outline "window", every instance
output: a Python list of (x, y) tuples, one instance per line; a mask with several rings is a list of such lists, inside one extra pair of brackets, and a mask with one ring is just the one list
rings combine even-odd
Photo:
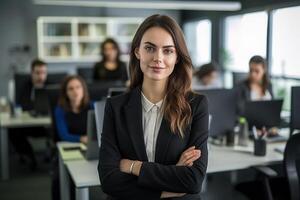
[(241, 15), (231, 16), (225, 18), (225, 37), (224, 50), (221, 52), (223, 60), (222, 62), (226, 69), (233, 71), (247, 72), (249, 59), (254, 55), (260, 55), (266, 58), (267, 36), (267, 25), (268, 17), (266, 12), (255, 12), (253, 13), (245, 14)]
[(300, 31), (300, 25), (298, 19), (300, 19), (300, 6), (296, 6), (298, 7), (293, 7), (275, 10), (273, 13), (272, 39), (271, 67), (271, 71), (273, 75), (281, 75), (293, 77), (300, 77), (300, 61), (299, 57), (300, 37), (299, 39)]
[(188, 49), (194, 65), (195, 67), (199, 67), (201, 65), (206, 63), (211, 62), (211, 21), (207, 19), (203, 20), (199, 20), (201, 21), (187, 23), (184, 27), (185, 34), (186, 36)]

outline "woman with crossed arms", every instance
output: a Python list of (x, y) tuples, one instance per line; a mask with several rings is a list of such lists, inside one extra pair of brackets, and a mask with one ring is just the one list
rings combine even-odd
[(192, 64), (181, 29), (173, 19), (167, 16), (159, 15), (154, 15), (147, 18), (139, 27), (134, 37), (131, 48), (129, 65), (131, 78), (129, 91), (125, 94), (108, 99), (106, 104), (98, 168), (102, 190), (109, 195), (108, 199), (155, 199), (179, 197), (175, 199), (200, 199), (201, 186), (206, 173), (207, 163), (208, 109), (207, 99), (202, 95), (196, 94), (191, 91)]

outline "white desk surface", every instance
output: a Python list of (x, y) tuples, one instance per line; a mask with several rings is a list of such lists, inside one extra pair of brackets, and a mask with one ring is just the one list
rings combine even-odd
[(275, 151), (275, 147), (281, 147), (285, 145), (285, 143), (267, 143), (267, 149), (266, 156), (255, 156), (253, 153), (253, 149), (251, 143), (249, 146), (250, 151), (246, 151), (236, 150), (232, 147), (217, 146), (213, 145), (209, 145), (208, 158), (208, 166), (207, 173), (211, 173), (218, 172), (235, 170), (244, 169), (253, 166), (257, 165), (261, 165), (276, 161), (283, 161), (283, 154), (279, 153)]
[(12, 117), (7, 113), (0, 113), (0, 126), (3, 127), (7, 128), (20, 127), (40, 126), (50, 126), (51, 124), (51, 118), (50, 116), (36, 117), (31, 116), (28, 112), (23, 112), (21, 116), (19, 117)]
[(99, 186), (100, 182), (97, 169), (98, 161), (99, 160), (86, 161), (88, 160), (75, 160), (73, 161), (69, 161), (65, 162), (65, 163), (70, 174), (74, 182), (76, 187), (82, 187)]
[[(253, 166), (267, 164), (271, 162), (283, 160), (283, 155), (273, 150), (276, 147), (280, 147), (284, 146), (284, 143), (274, 143), (272, 144), (268, 144), (267, 148), (267, 152), (266, 156), (254, 156), (252, 152), (244, 152), (235, 150), (231, 147), (221, 147), (213, 145), (209, 145), (208, 168), (207, 173), (211, 173), (243, 169)], [(98, 160), (94, 161), (88, 161), (84, 159), (80, 160), (65, 161), (65, 163), (70, 174), (74, 182), (76, 187), (84, 187), (99, 186), (100, 182), (97, 169)]]

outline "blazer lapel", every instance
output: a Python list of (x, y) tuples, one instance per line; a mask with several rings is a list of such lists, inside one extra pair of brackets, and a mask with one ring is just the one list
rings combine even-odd
[(165, 161), (166, 156), (169, 144), (173, 135), (173, 134), (169, 126), (169, 124), (165, 118), (163, 118), (161, 124), (157, 138), (155, 156), (155, 162), (162, 163)]
[(126, 121), (128, 129), (134, 148), (139, 160), (144, 161), (148, 161), (144, 140), (143, 134), (142, 121), (142, 114), (141, 95), (141, 91), (139, 87), (133, 90), (128, 103), (126, 107), (125, 106), (125, 111)]

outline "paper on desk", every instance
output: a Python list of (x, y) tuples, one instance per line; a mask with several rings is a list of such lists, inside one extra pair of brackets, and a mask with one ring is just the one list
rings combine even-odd
[(63, 159), (64, 160), (68, 160), (79, 159), (83, 159), (83, 157), (82, 153), (78, 150), (73, 150), (75, 151), (63, 151), (62, 155)]

